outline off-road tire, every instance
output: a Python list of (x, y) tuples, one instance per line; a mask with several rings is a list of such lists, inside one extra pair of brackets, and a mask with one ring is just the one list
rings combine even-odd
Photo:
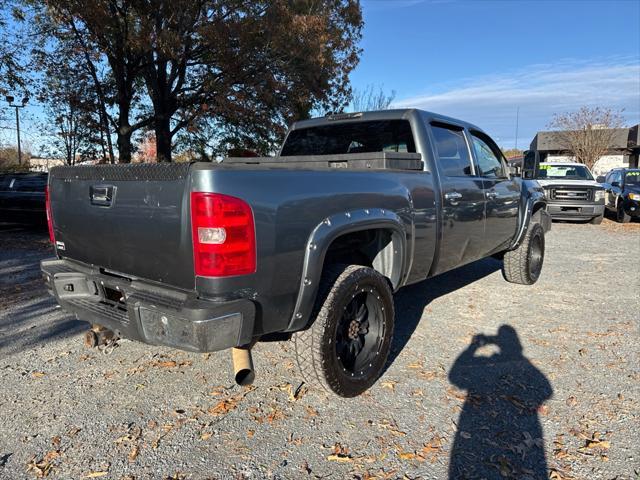
[(599, 225), (602, 223), (604, 216), (604, 214), (602, 214), (598, 216), (591, 219), (590, 222), (591, 224), (595, 225)]
[[(394, 313), (393, 294), (387, 279), (372, 268), (358, 265), (341, 265), (325, 266), (319, 289), (310, 327), (293, 335), (293, 339), (298, 367), (307, 383), (320, 387), (341, 397), (354, 397), (364, 392), (374, 384), (384, 370), (392, 342), (394, 323)], [(373, 296), (379, 304), (380, 322), (383, 328), (378, 343), (374, 344), (376, 348), (375, 356), (363, 375), (349, 373), (343, 366), (336, 351), (337, 330), (342, 318), (343, 312), (355, 296), (365, 290), (373, 292)]]
[(624, 210), (623, 204), (620, 200), (617, 207), (616, 216), (617, 222), (622, 223), (629, 223), (631, 219), (631, 215), (630, 217)]
[[(526, 285), (532, 285), (538, 280), (543, 265), (545, 245), (544, 230), (541, 224), (532, 219), (527, 233), (521, 244), (516, 249), (505, 252), (502, 270), (503, 276), (508, 282)], [(540, 255), (539, 263), (532, 257), (535, 255)]]

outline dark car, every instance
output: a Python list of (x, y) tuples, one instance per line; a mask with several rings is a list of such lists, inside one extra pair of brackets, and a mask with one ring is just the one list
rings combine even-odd
[(607, 210), (615, 212), (617, 221), (621, 223), (627, 223), (633, 218), (638, 218), (640, 215), (640, 169), (617, 168), (610, 171), (604, 178), (600, 177), (597, 179), (602, 182), (605, 189), (605, 206)]
[(0, 174), (0, 221), (8, 222), (25, 223), (42, 225), (46, 224), (45, 196), (48, 174), (44, 173), (12, 173), (8, 174)]

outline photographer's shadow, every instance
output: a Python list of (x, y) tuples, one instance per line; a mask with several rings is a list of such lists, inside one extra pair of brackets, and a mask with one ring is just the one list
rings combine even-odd
[(549, 380), (522, 355), (522, 347), (515, 329), (507, 325), (502, 325), (495, 336), (476, 335), (469, 346), (456, 360), (449, 373), (449, 381), (459, 388), (468, 391), (459, 419), (449, 465), (449, 479), (493, 478), (500, 479), (509, 478), (527, 480), (548, 478), (542, 430), (538, 415), (541, 406), (553, 393)]

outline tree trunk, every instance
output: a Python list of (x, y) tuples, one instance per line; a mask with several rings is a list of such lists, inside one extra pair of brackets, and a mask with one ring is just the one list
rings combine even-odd
[(171, 131), (170, 121), (169, 117), (163, 116), (159, 117), (157, 116), (155, 120), (156, 153), (157, 162), (172, 162), (171, 140), (172, 136)]
[(132, 152), (131, 137), (132, 133), (131, 129), (128, 125), (119, 128), (117, 138), (117, 145), (119, 156), (119, 163), (131, 163), (132, 156)]

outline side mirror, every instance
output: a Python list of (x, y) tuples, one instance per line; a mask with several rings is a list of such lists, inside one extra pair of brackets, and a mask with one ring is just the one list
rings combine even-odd
[(598, 176), (596, 179), (597, 182), (603, 184), (601, 183), (605, 183), (605, 176)]

